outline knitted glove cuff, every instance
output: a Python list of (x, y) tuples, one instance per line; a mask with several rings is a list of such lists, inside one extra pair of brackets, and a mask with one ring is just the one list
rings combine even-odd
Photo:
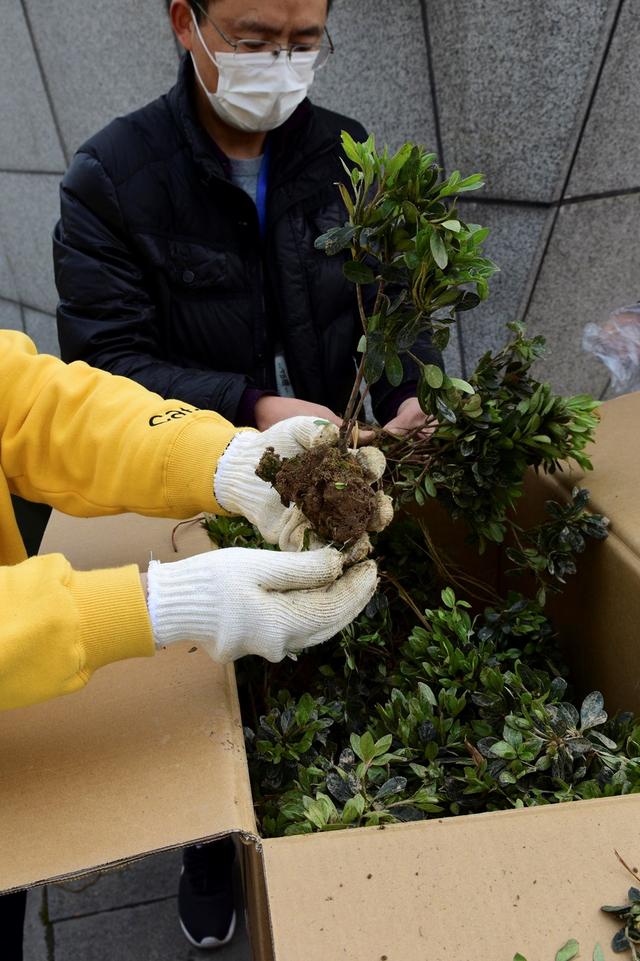
[[(151, 561), (148, 570), (148, 608), (156, 647), (161, 648), (171, 643), (183, 640), (206, 641), (211, 648), (212, 624), (216, 613), (210, 600), (211, 592), (211, 571), (201, 563), (200, 556), (196, 556), (174, 564), (162, 564), (158, 561)], [(213, 651), (213, 659), (218, 659)]]
[(219, 504), (230, 513), (244, 514), (253, 507), (258, 508), (264, 497), (266, 486), (255, 474), (256, 469), (261, 451), (256, 449), (256, 434), (252, 431), (242, 431), (232, 439), (218, 463), (214, 479), (214, 493)]

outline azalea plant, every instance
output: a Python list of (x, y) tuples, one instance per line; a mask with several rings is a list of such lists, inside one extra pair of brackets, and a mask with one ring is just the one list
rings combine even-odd
[[(589, 471), (588, 448), (598, 421), (597, 402), (586, 396), (563, 398), (534, 378), (531, 366), (543, 356), (544, 341), (515, 323), (506, 324), (507, 343), (500, 351), (485, 354), (468, 380), (452, 377), (435, 365), (422, 363), (412, 348), (427, 334), (438, 348), (445, 349), (454, 320), (486, 299), (496, 266), (481, 252), (488, 230), (461, 217), (457, 196), (482, 186), (481, 174), (445, 176), (432, 153), (408, 143), (396, 153), (377, 152), (373, 138), (359, 144), (343, 134), (347, 184), (339, 184), (346, 220), (317, 239), (318, 250), (342, 259), (345, 276), (354, 284), (362, 327), (361, 358), (342, 428), (340, 475), (323, 510), (328, 512), (351, 483), (345, 464), (368, 389), (384, 374), (392, 385), (401, 383), (406, 356), (418, 365), (418, 397), (428, 426), (397, 437), (376, 429), (373, 442), (387, 455), (387, 469), (380, 486), (392, 497), (397, 514), (389, 529), (372, 537), (381, 577), (379, 590), (360, 617), (333, 641), (275, 666), (245, 658), (237, 671), (256, 810), (264, 836), (332, 830), (608, 796), (640, 790), (640, 721), (627, 712), (609, 718), (599, 691), (577, 697), (545, 608), (549, 593), (561, 590), (589, 542), (607, 537), (607, 519), (589, 512), (587, 490), (576, 489), (567, 503), (548, 503), (546, 518), (535, 527), (524, 529), (515, 511), (528, 471), (555, 472), (571, 461)], [(456, 567), (432, 536), (429, 505), (438, 504), (465, 527), (477, 552), (498, 544), (514, 582), (500, 597), (493, 584)], [(243, 520), (207, 518), (206, 527), (219, 546), (264, 546), (255, 530)], [(280, 464), (269, 479), (277, 488)]]

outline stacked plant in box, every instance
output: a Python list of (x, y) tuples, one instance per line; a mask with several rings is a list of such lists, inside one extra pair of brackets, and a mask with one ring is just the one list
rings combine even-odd
[[(586, 470), (591, 466), (586, 450), (597, 424), (596, 402), (586, 396), (563, 398), (532, 377), (532, 366), (545, 350), (542, 338), (529, 338), (520, 324), (508, 324), (509, 344), (484, 356), (467, 382), (419, 361), (418, 397), (426, 422), (401, 437), (375, 431), (374, 442), (387, 456), (387, 469), (380, 486), (393, 497), (396, 513), (392, 526), (372, 539), (381, 574), (380, 589), (363, 614), (333, 642), (277, 666), (245, 661), (239, 674), (249, 760), (258, 817), (264, 836), (337, 829), (613, 795), (640, 790), (640, 721), (626, 713), (609, 719), (598, 691), (576, 702), (545, 606), (550, 592), (560, 591), (588, 540), (606, 538), (607, 520), (588, 511), (588, 492), (576, 489), (569, 503), (548, 503), (546, 520), (527, 530), (518, 525), (514, 512), (529, 468), (553, 472), (572, 460)], [(312, 451), (313, 464), (266, 459), (259, 473), (306, 512), (317, 534), (351, 549), (367, 529), (368, 503), (357, 517), (361, 479), (351, 451), (367, 391), (384, 373), (393, 386), (403, 379), (402, 359), (425, 331), (444, 350), (455, 319), (485, 299), (495, 265), (481, 254), (488, 230), (463, 220), (456, 205), (459, 194), (482, 186), (481, 175), (445, 177), (433, 154), (409, 143), (393, 155), (377, 152), (372, 138), (358, 145), (346, 134), (342, 136), (349, 185), (340, 184), (347, 221), (318, 239), (317, 248), (344, 259), (344, 275), (354, 284), (362, 323), (361, 359), (337, 448)], [(516, 581), (505, 596), (454, 563), (433, 543), (427, 504), (440, 503), (454, 521), (464, 524), (478, 552), (499, 544)], [(245, 521), (211, 518), (205, 523), (216, 543), (265, 546)]]

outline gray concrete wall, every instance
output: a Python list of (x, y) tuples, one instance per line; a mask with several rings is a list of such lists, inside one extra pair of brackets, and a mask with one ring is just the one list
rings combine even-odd
[[(436, 150), (448, 170), (484, 171), (488, 186), (463, 203), (463, 216), (493, 228), (486, 249), (501, 267), (488, 302), (472, 313), (462, 315), (447, 360), (452, 370), (468, 373), (483, 350), (501, 345), (506, 320), (520, 318), (549, 339), (550, 349), (545, 372), (558, 390), (604, 393), (608, 385), (604, 368), (581, 352), (581, 332), (585, 322), (601, 320), (611, 308), (640, 299), (639, 215), (640, 206), (640, 0), (336, 0), (329, 25), (338, 51), (331, 65), (319, 77), (312, 96), (318, 102), (358, 117), (382, 141), (395, 145), (411, 137)], [(178, 55), (165, 13), (165, 0), (19, 0), (0, 0), (3, 28), (0, 67), (0, 324), (26, 330), (43, 350), (56, 351), (55, 304), (50, 235), (57, 216), (59, 179), (77, 146), (114, 116), (140, 106), (173, 84)]]

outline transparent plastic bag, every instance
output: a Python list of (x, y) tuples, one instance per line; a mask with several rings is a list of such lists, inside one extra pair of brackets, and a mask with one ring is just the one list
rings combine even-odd
[(611, 375), (611, 393), (622, 394), (640, 390), (640, 303), (630, 306), (622, 307), (614, 311), (605, 322), (599, 324), (591, 323), (586, 326), (583, 333), (583, 349), (592, 354), (605, 364)]

